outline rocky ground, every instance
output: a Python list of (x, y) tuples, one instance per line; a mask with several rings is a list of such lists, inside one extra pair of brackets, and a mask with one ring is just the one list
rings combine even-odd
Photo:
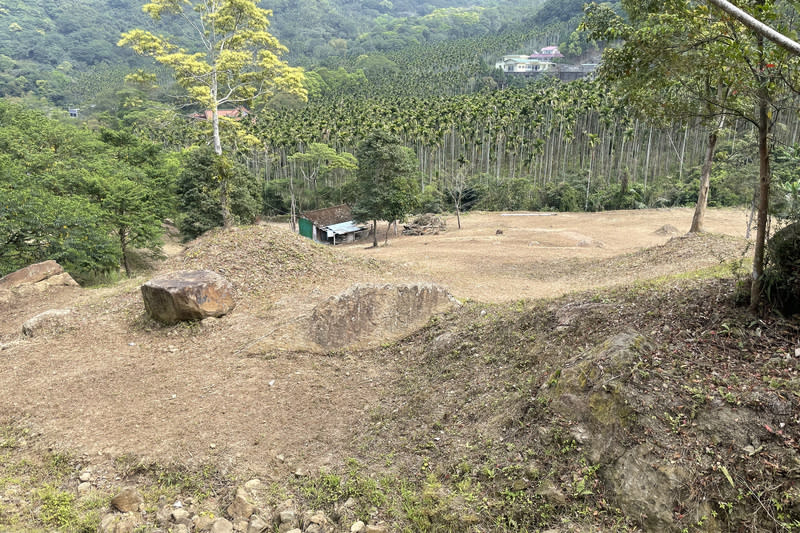
[[(446, 234), (400, 238), (373, 252), (358, 243), (342, 250), (313, 245), (274, 225), (207, 234), (158, 266), (156, 272), (207, 267), (230, 279), (236, 292), (237, 308), (222, 319), (162, 327), (145, 315), (137, 287), (150, 276), (92, 289), (65, 286), (5, 292), (0, 331), (0, 457), (0, 527), (11, 530), (196, 531), (669, 531), (782, 531), (800, 527), (798, 323), (767, 314), (752, 317), (740, 305), (745, 215), (732, 211), (711, 212), (709, 226), (719, 232), (690, 238), (657, 232), (669, 225), (682, 228), (686, 210), (638, 212), (635, 227), (626, 213), (601, 214), (593, 218), (547, 219), (554, 227), (529, 226), (535, 218), (468, 217), (461, 236), (449, 219)], [(444, 282), (464, 304), (412, 331), (332, 349), (321, 347), (308, 332), (315, 308), (356, 283), (415, 283)], [(47, 309), (71, 309), (70, 321), (41, 335), (22, 336), (21, 323)], [(450, 245), (462, 250), (468, 240), (473, 261), (438, 259)], [(530, 284), (543, 288), (550, 280), (553, 298), (525, 299)], [(468, 291), (478, 272), (485, 283)], [(562, 243), (545, 247), (543, 234)], [(498, 219), (507, 224), (497, 235)]]

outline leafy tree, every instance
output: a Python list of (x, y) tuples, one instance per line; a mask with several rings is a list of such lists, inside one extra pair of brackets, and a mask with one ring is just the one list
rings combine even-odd
[[(629, 79), (638, 87), (631, 92), (638, 95), (653, 87), (669, 97), (666, 114), (674, 117), (678, 114), (687, 94), (700, 103), (707, 116), (732, 115), (751, 122), (758, 133), (759, 176), (756, 236), (754, 252), (750, 310), (756, 310), (760, 302), (770, 193), (770, 155), (773, 127), (777, 119), (793, 75), (792, 62), (785, 49), (770, 45), (760, 33), (755, 34), (727, 15), (723, 16), (703, 4), (698, 5), (678, 0), (659, 4), (627, 2), (623, 4), (636, 28), (630, 28), (620, 18), (608, 15), (609, 10), (595, 5), (591, 10), (598, 19), (606, 19), (606, 36), (615, 34), (631, 40), (622, 48), (628, 52), (610, 51), (607, 57), (611, 70), (626, 71)], [(704, 207), (717, 132), (723, 126), (721, 121), (711, 129), (699, 194), (698, 208)], [(763, 19), (773, 23), (781, 23), (782, 8), (771, 0), (757, 0), (753, 6)], [(693, 228), (702, 228), (702, 213), (696, 213)]]
[(630, 22), (626, 22), (606, 4), (599, 5), (594, 3), (587, 6), (584, 27), (589, 28), (592, 37), (606, 40), (625, 39), (622, 47), (606, 49), (599, 76), (615, 88), (625, 103), (635, 108), (647, 119), (662, 124), (677, 120), (701, 119), (707, 130), (707, 142), (696, 207), (689, 232), (702, 232), (714, 155), (719, 133), (724, 124), (728, 107), (735, 104), (735, 97), (730, 85), (731, 71), (718, 36), (725, 31), (719, 22), (709, 23), (709, 9), (701, 4), (694, 5), (682, 2), (668, 2), (655, 13), (648, 12), (649, 5), (626, 1), (622, 4), (628, 14)]
[(130, 253), (134, 248), (158, 251), (162, 244), (162, 234), (161, 221), (174, 214), (174, 183), (166, 172), (162, 153), (154, 144), (141, 140), (126, 132), (103, 130), (100, 138), (111, 147), (107, 158), (97, 170), (101, 177), (93, 180), (92, 191), (105, 213), (105, 217), (111, 226), (120, 246), (122, 265), (127, 276), (131, 276)]
[[(377, 130), (368, 135), (358, 148), (357, 157), (359, 164), (357, 175), (358, 198), (353, 210), (354, 217), (359, 221), (373, 220), (373, 247), (377, 247), (377, 220), (387, 220), (390, 227), (393, 221), (404, 219), (406, 215), (413, 211), (418, 204), (419, 186), (416, 178), (417, 166), (413, 151), (403, 146), (397, 137), (385, 131)], [(388, 243), (388, 226), (386, 239)]]
[[(304, 95), (302, 69), (291, 67), (279, 57), (288, 50), (268, 30), (271, 11), (259, 8), (255, 0), (198, 0), (194, 2), (175, 0), (156, 0), (143, 6), (143, 10), (157, 21), (167, 14), (180, 17), (202, 43), (202, 52), (190, 52), (176, 45), (167, 38), (142, 29), (136, 29), (123, 33), (119, 45), (130, 46), (138, 53), (152, 57), (175, 71), (177, 83), (186, 90), (191, 99), (212, 112), (212, 141), (214, 152), (220, 157), (223, 153), (220, 131), (219, 106), (227, 104), (250, 104), (259, 99), (264, 99), (280, 91)], [(233, 223), (230, 205), (230, 183), (221, 172), (219, 199), (223, 224), (227, 227)]]
[(260, 208), (260, 192), (258, 184), (242, 165), (222, 155), (218, 155), (207, 146), (187, 150), (184, 156), (183, 170), (178, 178), (177, 189), (178, 201), (180, 213), (179, 226), (186, 239), (192, 239), (213, 228), (223, 226), (223, 219), (219, 207), (220, 182), (224, 180), (228, 182), (230, 187), (230, 208), (233, 221), (252, 222)]
[(77, 279), (93, 273), (110, 271), (119, 266), (120, 250), (110, 237), (110, 228), (105, 222), (103, 210), (85, 198), (72, 195), (64, 196), (45, 190), (37, 189), (34, 185), (26, 186), (4, 182), (0, 184), (0, 277), (30, 264), (50, 259), (58, 262)]
[(158, 250), (161, 218), (170, 211), (172, 189), (160, 163), (159, 151), (130, 137), (124, 140), (113, 132), (106, 132), (99, 138), (93, 133), (50, 120), (35, 112), (0, 102), (0, 167), (2, 171), (0, 187), (0, 271), (6, 272), (36, 261), (55, 259), (76, 277), (113, 270), (122, 264), (129, 274), (128, 253), (131, 247)]

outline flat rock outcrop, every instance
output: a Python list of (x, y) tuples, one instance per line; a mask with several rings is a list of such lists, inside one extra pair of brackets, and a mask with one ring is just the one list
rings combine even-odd
[(50, 260), (30, 265), (0, 278), (0, 288), (10, 289), (25, 284), (35, 283), (63, 273), (63, 268), (55, 261)]
[(47, 290), (51, 287), (60, 286), (77, 287), (78, 283), (56, 262), (52, 260), (30, 265), (0, 278), (0, 302), (6, 302), (14, 293), (21, 294), (35, 293)]
[(316, 306), (312, 314), (310, 330), (313, 340), (324, 348), (337, 348), (374, 339), (385, 340), (387, 335), (392, 336), (410, 331), (425, 324), (433, 314), (444, 311), (458, 304), (457, 300), (443, 287), (430, 283), (392, 285), (356, 284), (343, 293), (332, 297)]
[(23, 323), (22, 330), (23, 334), (28, 337), (57, 334), (65, 332), (72, 327), (73, 317), (72, 309), (51, 309), (35, 316)]
[(183, 321), (199, 320), (209, 317), (220, 317), (232, 311), (235, 306), (232, 285), (222, 276), (212, 271), (205, 270), (177, 271), (158, 278), (152, 279), (140, 287), (146, 311), (154, 319), (167, 325)]

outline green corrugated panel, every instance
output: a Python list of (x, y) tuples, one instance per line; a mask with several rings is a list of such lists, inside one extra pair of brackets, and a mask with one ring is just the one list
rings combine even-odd
[(299, 234), (308, 238), (313, 239), (313, 224), (308, 220), (300, 217), (299, 222)]

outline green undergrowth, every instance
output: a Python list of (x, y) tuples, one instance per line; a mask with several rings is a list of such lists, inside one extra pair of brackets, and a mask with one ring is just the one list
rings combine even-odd
[(39, 447), (38, 439), (27, 428), (8, 423), (0, 426), (0, 524), (4, 529), (15, 531), (55, 530), (59, 531), (90, 532), (96, 531), (102, 509), (108, 506), (109, 496), (97, 491), (91, 491), (79, 498), (74, 486), (70, 486), (71, 480), (78, 477), (75, 471), (78, 461), (71, 454)]

